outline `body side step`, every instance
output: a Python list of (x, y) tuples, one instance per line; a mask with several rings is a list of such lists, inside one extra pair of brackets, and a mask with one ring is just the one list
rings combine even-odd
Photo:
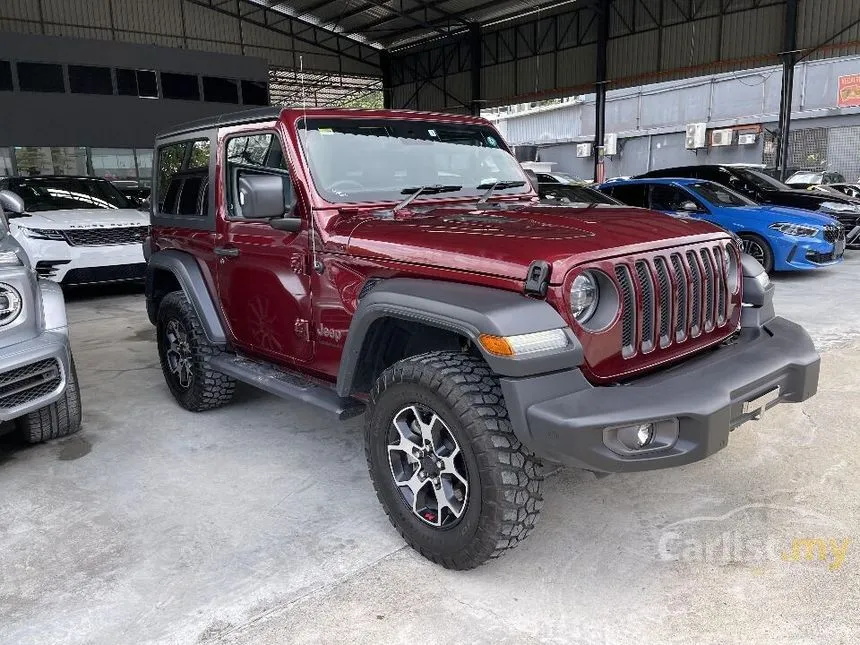
[(280, 397), (300, 400), (318, 407), (334, 414), (342, 421), (364, 413), (364, 404), (356, 399), (340, 397), (332, 386), (306, 378), (300, 375), (284, 371), (260, 362), (254, 361), (235, 354), (224, 353), (211, 358), (210, 365), (217, 371)]

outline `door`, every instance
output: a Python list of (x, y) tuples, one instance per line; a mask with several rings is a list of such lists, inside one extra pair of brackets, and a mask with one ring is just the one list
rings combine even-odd
[(265, 132), (237, 133), (229, 135), (220, 142), (223, 165), (224, 195), (216, 246), (219, 299), (234, 342), (241, 349), (252, 355), (283, 363), (308, 361), (313, 355), (313, 347), (310, 341), (310, 279), (307, 269), (307, 253), (305, 223), (297, 233), (273, 229), (269, 220), (248, 219), (244, 216), (238, 194), (238, 181), (250, 175), (278, 176), (282, 181), (286, 205), (293, 193), (291, 180), (278, 134), (273, 130)]

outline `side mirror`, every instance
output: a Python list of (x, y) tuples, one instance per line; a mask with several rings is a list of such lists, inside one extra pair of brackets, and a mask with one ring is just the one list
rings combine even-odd
[(699, 208), (695, 202), (691, 201), (686, 201), (681, 204), (681, 210), (688, 212), (699, 212)]
[(151, 212), (151, 197), (146, 197), (139, 202), (138, 210), (145, 212)]
[(23, 199), (15, 193), (7, 190), (0, 191), (0, 209), (4, 210), (10, 213), (19, 214), (23, 214), (25, 211), (25, 207)]
[(284, 216), (287, 206), (284, 194), (284, 177), (277, 175), (240, 173), (238, 179), (238, 209), (244, 219), (269, 219), (280, 218)]

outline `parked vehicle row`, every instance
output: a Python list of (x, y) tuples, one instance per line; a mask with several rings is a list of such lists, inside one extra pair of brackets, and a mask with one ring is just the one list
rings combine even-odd
[(772, 205), (759, 205), (739, 193), (713, 182), (697, 179), (636, 179), (603, 184), (600, 189), (623, 203), (662, 212), (667, 214), (706, 220), (738, 235), (742, 241), (744, 251), (759, 261), (767, 272), (826, 267), (841, 262), (845, 247), (845, 235), (841, 225), (832, 217), (809, 211)]
[[(602, 473), (664, 469), (704, 459), (727, 445), (731, 431), (782, 403), (804, 401), (816, 393), (820, 360), (806, 331), (775, 315), (767, 268), (797, 268), (839, 261), (842, 227), (826, 215), (754, 203), (728, 188), (700, 178), (618, 181), (597, 190), (556, 175), (549, 181), (523, 171), (491, 123), (475, 117), (411, 112), (276, 108), (220, 117), (177, 127), (157, 137), (150, 222), (142, 222), (113, 186), (90, 178), (29, 177), (7, 181), (19, 196), (0, 192), (13, 223), (0, 244), (0, 422), (16, 418), (30, 441), (68, 434), (80, 426), (80, 404), (59, 287), (46, 277), (68, 282), (70, 271), (91, 266), (139, 266), (133, 247), (144, 257), (146, 305), (166, 386), (179, 406), (196, 413), (229, 404), (239, 380), (285, 398), (312, 404), (340, 419), (365, 414), (364, 444), (369, 473), (385, 514), (408, 543), (426, 557), (451, 569), (470, 569), (516, 546), (533, 531), (541, 508), (544, 465), (568, 464)], [(762, 240), (757, 259), (746, 253), (754, 231)], [(48, 273), (40, 263), (58, 260), (74, 266)], [(150, 231), (142, 247), (125, 235)]]
[(770, 176), (751, 168), (723, 165), (701, 165), (666, 168), (645, 173), (639, 178), (689, 178), (711, 181), (731, 189), (756, 203), (796, 208), (808, 211), (815, 211), (838, 220), (845, 231), (847, 248), (860, 248), (860, 199), (852, 197), (847, 194), (838, 194), (834, 191), (826, 193), (815, 191), (792, 189)]

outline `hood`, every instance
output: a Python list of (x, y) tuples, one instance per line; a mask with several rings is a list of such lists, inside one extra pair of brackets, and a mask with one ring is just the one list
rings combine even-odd
[(639, 208), (609, 206), (567, 207), (526, 204), (494, 209), (443, 207), (398, 214), (397, 218), (364, 217), (349, 233), (347, 251), (354, 255), (377, 259), (384, 259), (498, 276), (521, 280), (525, 278), (528, 267), (533, 260), (547, 260), (552, 266), (551, 282), (555, 284), (562, 282), (567, 271), (576, 265), (604, 258), (635, 253), (727, 236), (722, 229), (700, 220), (672, 217)]
[(776, 189), (765, 191), (764, 195), (769, 196), (781, 202), (789, 203), (802, 201), (808, 204), (813, 203), (822, 204), (826, 202), (831, 202), (845, 204), (856, 204), (860, 205), (860, 199), (843, 194), (831, 193), (825, 193), (818, 191), (814, 191), (803, 189), (792, 189)]
[(149, 226), (149, 214), (135, 209), (71, 209), (69, 210), (39, 211), (22, 217), (17, 217), (11, 221), (17, 225), (29, 228), (58, 229), (81, 229)]
[(821, 226), (832, 225), (839, 223), (831, 217), (817, 212), (796, 208), (777, 206), (760, 205), (756, 206), (742, 207), (732, 210), (750, 214), (762, 220), (768, 220), (772, 222), (785, 222), (795, 224), (801, 224)]

